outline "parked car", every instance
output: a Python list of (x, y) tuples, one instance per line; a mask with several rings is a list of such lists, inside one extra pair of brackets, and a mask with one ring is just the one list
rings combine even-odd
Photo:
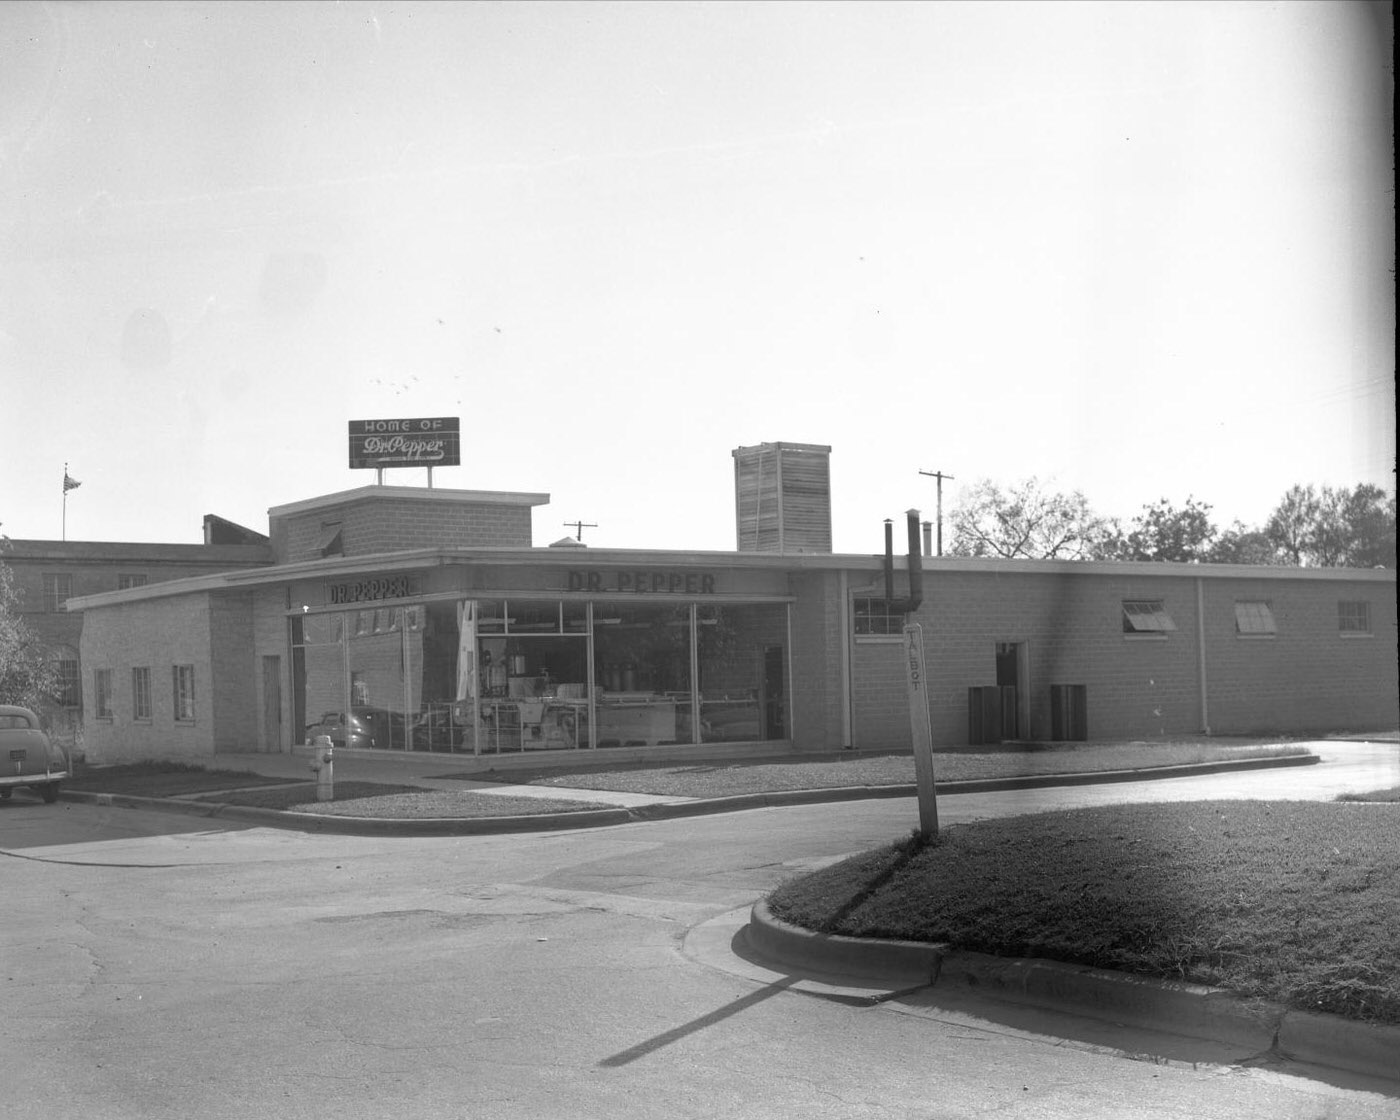
[(0, 799), (9, 799), (16, 787), (25, 786), (40, 793), (46, 803), (56, 802), (62, 780), (70, 776), (68, 757), (61, 745), (51, 740), (41, 727), (39, 717), (30, 709), (9, 705), (0, 705)]
[(405, 749), (408, 741), (408, 723), (405, 714), (380, 708), (354, 707), (350, 713), (330, 712), (323, 714), (319, 722), (306, 728), (306, 741), (310, 742), (319, 736), (329, 736), (335, 748), (352, 748)]
[(313, 742), (317, 737), (328, 736), (335, 748), (371, 748), (375, 745), (373, 730), (368, 720), (353, 713), (328, 712), (323, 714), (317, 723), (306, 727), (306, 742)]

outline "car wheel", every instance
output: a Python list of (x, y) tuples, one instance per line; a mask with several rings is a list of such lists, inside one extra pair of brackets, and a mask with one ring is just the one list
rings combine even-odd
[(13, 789), (9, 787), (0, 788), (0, 800), (8, 800), (12, 797)]
[(58, 782), (49, 782), (40, 787), (43, 800), (46, 804), (51, 804), (57, 801), (60, 787)]

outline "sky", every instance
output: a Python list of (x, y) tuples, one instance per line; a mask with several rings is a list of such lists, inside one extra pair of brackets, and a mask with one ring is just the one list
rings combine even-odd
[[(459, 417), (462, 465), (434, 471), (435, 488), (548, 493), (533, 515), (536, 546), (575, 534), (594, 547), (727, 550), (735, 547), (733, 448), (777, 441), (830, 445), (835, 551), (882, 552), (884, 519), (936, 508), (935, 471), (942, 472), (945, 522), (965, 485), (1036, 478), (1126, 522), (1155, 500), (1210, 502), (1218, 523), (1262, 524), (1291, 484), (1395, 487), (1393, 138), (1390, 5), (1364, 2), (1037, 2), (87, 3), (10, 1), (0, 11), (0, 532), (14, 538), (198, 543), (206, 513), (266, 532), (268, 508), (374, 483), (375, 471), (348, 468), (348, 421), (376, 418)], [(386, 470), (387, 485), (427, 486), (424, 469)]]

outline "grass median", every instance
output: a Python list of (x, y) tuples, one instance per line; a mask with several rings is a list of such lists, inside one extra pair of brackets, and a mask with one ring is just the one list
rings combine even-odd
[(945, 943), (955, 948), (1004, 956), (1043, 958), (1221, 987), (1299, 1008), (1388, 1023), (1400, 1021), (1400, 807), (1392, 803), (1215, 801), (1169, 804), (1141, 804), (1052, 812), (952, 826), (928, 843), (916, 838), (860, 855), (786, 884), (767, 899), (775, 917), (823, 933)]

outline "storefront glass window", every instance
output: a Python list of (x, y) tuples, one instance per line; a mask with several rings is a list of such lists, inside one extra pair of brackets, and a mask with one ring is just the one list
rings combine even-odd
[(297, 677), (298, 707), (309, 725), (331, 712), (350, 712), (367, 727), (376, 748), (459, 753), (752, 741), (786, 737), (787, 609), (783, 604), (710, 605), (612, 601), (465, 599), (295, 617), (292, 621), (293, 663)]

